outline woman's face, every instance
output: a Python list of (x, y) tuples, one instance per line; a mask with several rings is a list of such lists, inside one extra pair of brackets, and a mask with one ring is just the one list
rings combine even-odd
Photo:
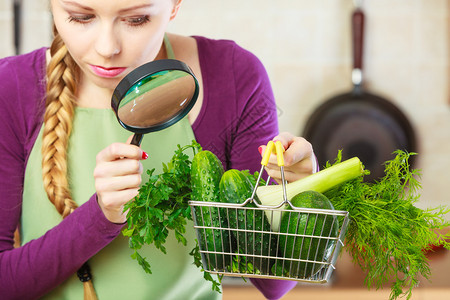
[(55, 25), (68, 50), (81, 69), (83, 83), (92, 83), (102, 88), (114, 89), (120, 80), (133, 69), (147, 62), (154, 60), (160, 50), (166, 28), (170, 20), (174, 18), (182, 1), (165, 0), (51, 0), (51, 4)]

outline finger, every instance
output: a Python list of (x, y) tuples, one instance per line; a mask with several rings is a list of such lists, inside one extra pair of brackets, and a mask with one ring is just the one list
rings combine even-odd
[(132, 175), (118, 176), (107, 178), (98, 178), (95, 182), (95, 188), (98, 193), (105, 193), (113, 191), (119, 191), (129, 189), (134, 189), (139, 188), (142, 180), (140, 174), (130, 174)]
[(111, 177), (124, 175), (139, 174), (143, 174), (143, 166), (141, 162), (137, 160), (133, 159), (121, 159), (119, 160), (103, 162), (97, 166), (94, 170), (94, 178), (107, 177)]
[[(297, 173), (292, 172), (287, 170), (284, 170), (284, 177), (287, 183), (292, 182), (293, 182), (307, 176), (305, 173), (304, 176), (301, 176)], [(282, 180), (281, 171), (280, 169), (266, 169), (267, 174), (279, 184), (281, 184)]]
[(102, 204), (104, 208), (109, 210), (112, 211), (122, 212), (123, 210), (123, 205), (124, 205), (135, 198), (138, 194), (139, 193), (137, 188), (132, 189), (131, 188), (129, 189), (107, 193), (104, 193), (102, 197)]
[[(269, 157), (268, 164), (277, 164), (277, 158), (276, 153), (273, 153), (273, 151)], [(262, 157), (264, 155), (267, 147), (267, 145), (261, 145), (258, 149)]]
[(288, 170), (285, 170), (285, 175), (284, 173), (285, 179), (288, 183), (297, 181), (310, 175), (312, 174), (310, 173), (299, 173)]
[[(284, 150), (289, 149), (294, 142), (295, 142), (297, 137), (288, 132), (282, 132), (276, 136), (271, 140), (275, 141), (273, 142), (280, 141), (282, 145)], [(274, 163), (276, 163), (277, 160), (275, 152), (274, 154), (273, 152), (269, 158), (269, 162)], [(267, 149), (266, 145), (261, 145), (258, 149), (262, 150), (260, 151), (261, 155), (263, 155), (265, 150)]]
[(299, 162), (303, 160), (310, 160), (313, 152), (311, 144), (305, 139), (301, 137), (294, 137), (289, 146), (285, 151), (284, 156), (285, 165), (288, 166), (294, 165)]
[(98, 154), (96, 158), (97, 162), (98, 163), (102, 161), (113, 161), (122, 158), (127, 158), (139, 160), (144, 159), (144, 152), (140, 148), (136, 146), (123, 143), (113, 143), (104, 149), (100, 152)]
[[(272, 139), (272, 141), (280, 141), (282, 144), (284, 149), (285, 149), (289, 148), (290, 144), (294, 137), (293, 135), (287, 132), (284, 132), (279, 134)], [(260, 145), (258, 149), (261, 155), (263, 155), (267, 146), (268, 145)]]
[[(304, 172), (306, 173), (300, 173), (297, 171), (293, 171), (288, 169), (284, 169), (284, 175), (285, 179), (289, 184), (289, 182), (293, 182), (308, 176), (312, 173), (310, 173)], [(269, 176), (275, 180), (280, 184), (281, 182), (281, 172), (280, 168), (271, 169), (267, 168), (266, 167), (266, 171)]]
[(308, 160), (303, 160), (300, 162), (296, 164), (291, 167), (285, 167), (285, 171), (286, 171), (298, 174), (299, 175), (298, 179), (302, 178), (305, 176), (310, 175), (314, 173), (313, 164), (310, 159), (306, 159)]
[(130, 135), (127, 140), (126, 143), (126, 144), (130, 144), (134, 136), (134, 134), (132, 135)]
[(279, 134), (272, 139), (275, 143), (275, 141), (280, 141), (285, 149), (288, 149), (294, 140), (295, 136), (288, 132), (283, 132)]

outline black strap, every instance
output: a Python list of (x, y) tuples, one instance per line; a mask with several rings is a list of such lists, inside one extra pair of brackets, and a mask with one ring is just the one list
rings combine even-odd
[(92, 274), (91, 276), (90, 268), (87, 262), (86, 262), (78, 269), (77, 274), (78, 277), (81, 282), (86, 282), (92, 279)]

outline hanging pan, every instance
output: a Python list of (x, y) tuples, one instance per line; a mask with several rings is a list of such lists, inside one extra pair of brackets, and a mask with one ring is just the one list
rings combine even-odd
[(414, 152), (416, 148), (416, 140), (413, 128), (407, 118), (402, 111), (389, 101), (381, 97), (365, 91), (362, 86), (363, 79), (362, 68), (364, 25), (365, 16), (361, 8), (358, 4), (352, 15), (353, 64), (352, 77), (353, 89), (347, 93), (338, 95), (326, 101), (317, 108), (306, 122), (303, 135), (313, 145), (315, 153), (321, 166), (325, 165), (326, 161), (332, 162), (337, 154), (338, 150), (342, 150), (343, 159), (347, 159), (355, 156), (359, 157), (367, 169), (371, 171), (371, 175), (365, 177), (366, 181), (372, 181), (384, 176), (384, 162), (394, 157), (393, 152), (398, 149), (410, 152)]

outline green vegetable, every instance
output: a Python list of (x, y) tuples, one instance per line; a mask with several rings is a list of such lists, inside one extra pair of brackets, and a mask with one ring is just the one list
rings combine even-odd
[[(266, 216), (262, 210), (258, 209), (251, 209), (258, 207), (252, 202), (248, 202), (243, 208), (229, 208), (227, 215), (229, 222), (230, 228), (235, 229), (247, 230), (243, 231), (231, 230), (232, 234), (237, 241), (239, 248), (239, 253), (248, 254), (247, 258), (257, 270), (240, 270), (240, 272), (260, 272), (268, 275), (274, 260), (260, 257), (257, 256), (275, 256), (277, 251), (275, 235), (270, 234), (271, 228)], [(249, 174), (235, 169), (230, 169), (224, 173), (220, 181), (219, 189), (222, 202), (241, 204), (251, 197), (254, 186), (251, 182)]]
[[(449, 222), (445, 221), (444, 217), (450, 210), (443, 207), (432, 209), (422, 210), (414, 206), (420, 195), (418, 191), (420, 184), (417, 179), (421, 176), (418, 170), (410, 168), (409, 161), (410, 156), (415, 154), (396, 151), (396, 158), (385, 163), (385, 176), (375, 183), (364, 183), (361, 177), (343, 184), (325, 193), (336, 209), (348, 211), (351, 220), (347, 232), (345, 249), (351, 254), (354, 262), (367, 272), (365, 283), (369, 288), (374, 286), (378, 289), (386, 282), (392, 280), (390, 299), (395, 299), (401, 296), (411, 297), (413, 288), (418, 284), (418, 278), (419, 274), (428, 279), (430, 275), (430, 270), (427, 259), (423, 250), (428, 248), (432, 245), (442, 245), (450, 249), (449, 237), (438, 233), (436, 229), (442, 229), (449, 226)], [(335, 164), (339, 164), (341, 160), (340, 151)], [(330, 164), (326, 164), (328, 168), (333, 168)]]
[[(212, 252), (207, 255), (207, 260), (210, 271), (220, 271), (231, 265), (231, 256), (219, 254), (216, 252), (223, 252), (230, 253), (231, 242), (231, 238), (228, 231), (219, 228), (227, 228), (228, 226), (224, 210), (213, 206), (197, 206), (195, 212), (196, 220), (198, 226), (215, 227), (211, 229), (207, 228), (198, 230), (200, 247)], [(191, 169), (191, 182), (192, 194), (191, 196), (193, 201), (219, 202), (219, 183), (224, 172), (223, 167), (219, 159), (211, 151), (200, 151), (193, 158)]]
[[(361, 178), (366, 171), (363, 168), (361, 161), (356, 157), (355, 157), (308, 176), (300, 180), (285, 185), (286, 186), (287, 197), (289, 201), (294, 196), (304, 191), (311, 190), (322, 193), (332, 188), (350, 180), (357, 178)], [(282, 185), (271, 185), (259, 187), (256, 194), (264, 206), (277, 206), (281, 204), (283, 200)], [(274, 231), (278, 231), (281, 218), (281, 213), (273, 211), (267, 211), (266, 213)]]
[[(190, 182), (191, 162), (190, 158), (185, 152), (190, 149), (195, 153), (202, 150), (201, 146), (193, 140), (192, 145), (187, 145), (182, 148), (179, 144), (173, 157), (167, 164), (163, 164), (163, 173), (155, 176), (154, 169), (147, 171), (149, 178), (139, 190), (139, 194), (134, 200), (127, 203), (124, 207), (124, 211), (128, 210), (127, 217), (128, 226), (122, 232), (124, 236), (129, 237), (129, 245), (134, 251), (131, 257), (136, 260), (147, 273), (152, 274), (151, 269), (147, 259), (139, 254), (139, 249), (146, 244), (154, 244), (156, 248), (165, 253), (167, 252), (164, 246), (170, 230), (174, 232), (177, 239), (181, 244), (186, 245), (186, 239), (184, 236), (186, 229), (187, 220), (192, 220), (190, 205), (187, 204), (191, 197), (191, 186)], [(204, 278), (212, 283), (212, 289), (220, 293), (220, 283), (216, 282), (209, 272), (204, 272)], [(190, 253), (193, 257), (196, 266), (201, 267), (201, 259), (197, 245)]]
[[(359, 178), (365, 173), (361, 162), (358, 157), (354, 157), (345, 161), (323, 170), (286, 185), (287, 197), (289, 201), (294, 196), (304, 191), (311, 190), (316, 191), (321, 193), (352, 179)], [(283, 194), (282, 189), (282, 185), (267, 185), (269, 186), (259, 187), (257, 191), (257, 195), (263, 205), (275, 206), (279, 205), (283, 200), (281, 196)]]
[[(320, 213), (295, 211), (289, 206), (287, 211), (284, 212), (281, 220), (280, 233), (288, 233), (298, 235), (280, 235), (280, 248), (279, 252), (282, 257), (303, 260), (301, 261), (292, 261), (286, 260), (282, 262), (277, 262), (276, 271), (277, 275), (282, 275), (297, 278), (308, 278), (314, 275), (326, 265), (313, 262), (326, 262), (330, 257), (335, 246), (339, 228), (339, 223), (336, 216)], [(333, 210), (334, 208), (330, 201), (323, 194), (313, 191), (305, 191), (293, 197), (290, 201), (294, 207), (303, 208), (311, 208), (327, 210)]]

